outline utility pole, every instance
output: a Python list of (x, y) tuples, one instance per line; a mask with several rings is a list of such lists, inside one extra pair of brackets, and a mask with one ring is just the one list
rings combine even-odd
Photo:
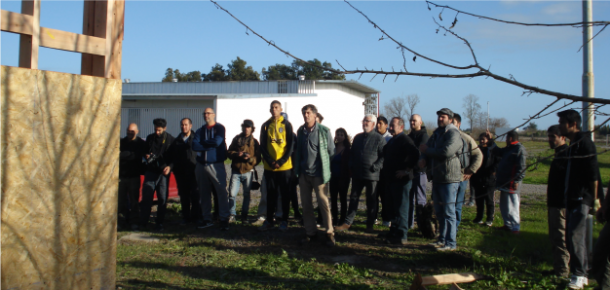
[[(593, 61), (593, 30), (592, 25), (585, 24), (583, 27), (583, 69), (582, 88), (583, 98), (594, 98), (594, 84)], [(583, 123), (582, 130), (592, 132), (594, 129), (594, 119), (593, 104), (589, 102), (583, 102), (583, 108), (582, 117)], [(586, 222), (587, 226), (586, 241), (589, 260), (592, 260), (593, 244), (593, 215), (587, 214)], [(588, 23), (592, 22), (592, 0), (583, 0), (583, 22)], [(593, 142), (595, 141), (594, 132), (590, 135)]]
[[(584, 24), (583, 27), (583, 66), (582, 89), (583, 98), (594, 98), (594, 84), (593, 61), (593, 40), (591, 39), (593, 36), (593, 26)], [(594, 131), (594, 108), (593, 103), (587, 102), (583, 102), (583, 107), (582, 118), (583, 122), (582, 131)], [(592, 0), (583, 0), (583, 22), (587, 23), (592, 22)], [(595, 141), (594, 134), (591, 134), (592, 141)]]

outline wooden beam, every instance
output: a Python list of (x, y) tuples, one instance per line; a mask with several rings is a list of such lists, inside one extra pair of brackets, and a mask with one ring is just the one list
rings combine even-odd
[[(24, 34), (20, 35), (19, 66), (20, 67), (34, 69), (38, 69), (38, 55), (40, 40), (40, 0), (22, 0), (22, 14), (31, 16), (31, 20), (30, 24), (31, 28), (31, 35), (26, 35)], [(23, 25), (27, 26), (28, 22)]]
[(106, 35), (107, 1), (84, 1), (83, 26), (83, 34), (98, 37), (104, 39), (104, 55), (93, 55), (84, 53), (81, 58), (81, 74), (94, 76), (105, 77)]
[[(90, 36), (43, 27), (40, 27), (39, 46), (68, 51), (74, 52), (91, 54), (105, 56), (106, 52), (105, 48), (106, 42), (104, 38)], [(2, 17), (0, 30), (25, 35), (32, 36), (32, 26), (26, 23), (31, 23), (33, 16), (1, 10), (0, 18)]]
[(20, 34), (32, 35), (32, 26), (33, 16), (2, 10), (1, 9), (0, 14), (1, 30)]
[(112, 7), (108, 6), (108, 11), (112, 11), (111, 15), (109, 14), (107, 18), (108, 19), (109, 29), (107, 25), (106, 52), (106, 68), (105, 77), (112, 79), (121, 79), (122, 44), (124, 31), (124, 16), (125, 0), (110, 1), (109, 3), (112, 3)]
[(40, 46), (56, 49), (74, 52), (91, 54), (103, 56), (106, 52), (105, 47), (105, 39), (101, 38), (53, 29), (41, 27), (40, 32)]

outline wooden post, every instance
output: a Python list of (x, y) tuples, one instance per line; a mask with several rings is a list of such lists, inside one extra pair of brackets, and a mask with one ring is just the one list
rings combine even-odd
[(40, 42), (40, 0), (22, 0), (22, 14), (33, 16), (31, 24), (32, 28), (32, 35), (27, 35), (21, 34), (20, 37), (19, 63), (19, 67), (34, 69), (38, 69), (38, 54)]
[(109, 0), (111, 1), (85, 1), (83, 20), (83, 34), (103, 38), (106, 40), (105, 49), (105, 56), (100, 56), (83, 53), (81, 61), (81, 74), (117, 79), (121, 79), (121, 57), (124, 21), (124, 6), (125, 4), (123, 0), (117, 1)]

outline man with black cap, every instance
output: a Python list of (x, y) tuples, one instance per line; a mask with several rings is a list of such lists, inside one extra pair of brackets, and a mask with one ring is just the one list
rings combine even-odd
[(451, 251), (455, 250), (457, 245), (456, 238), (457, 230), (455, 204), (457, 192), (462, 176), (461, 169), (461, 165), (458, 154), (462, 149), (463, 146), (459, 130), (452, 123), (454, 113), (450, 109), (444, 108), (437, 112), (438, 119), (437, 120), (438, 127), (429, 139), (427, 143), (420, 145), (421, 158), (418, 166), (423, 169), (427, 164), (431, 171), (431, 176), (433, 183), (432, 196), (437, 217), (439, 221), (439, 236), (437, 242), (430, 244), (440, 251)]
[(248, 216), (250, 201), (250, 190), (252, 182), (253, 172), (254, 167), (261, 161), (260, 144), (253, 136), (255, 129), (254, 124), (252, 120), (246, 119), (241, 126), (242, 132), (234, 137), (228, 149), (227, 155), (232, 161), (231, 167), (232, 171), (229, 187), (229, 205), (231, 217), (229, 222), (232, 222), (236, 214), (236, 203), (235, 199), (239, 191), (240, 183), (243, 187), (243, 201), (241, 215), (241, 221), (245, 222)]

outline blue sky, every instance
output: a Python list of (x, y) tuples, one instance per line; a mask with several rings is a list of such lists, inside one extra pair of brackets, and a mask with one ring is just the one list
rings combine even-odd
[[(185, 72), (199, 70), (206, 74), (215, 63), (225, 65), (238, 56), (259, 71), (264, 67), (278, 63), (288, 64), (293, 61), (250, 33), (228, 15), (207, 1), (127, 1), (126, 11), (122, 77), (136, 81), (160, 81), (168, 67)], [(222, 1), (222, 5), (256, 31), (288, 51), (304, 59), (316, 58), (336, 64), (335, 59), (348, 69), (362, 68), (389, 69), (402, 67), (401, 52), (388, 40), (377, 41), (382, 35), (359, 14), (342, 1), (297, 2), (293, 1), (242, 2)], [(481, 65), (491, 67), (491, 71), (504, 76), (511, 74), (519, 81), (546, 89), (581, 95), (582, 53), (577, 52), (582, 42), (581, 29), (568, 27), (556, 28), (532, 28), (496, 23), (459, 14), (455, 32), (471, 41)], [(484, 109), (489, 102), (491, 117), (506, 117), (514, 127), (552, 101), (552, 97), (541, 95), (522, 96), (522, 89), (490, 79), (434, 79), (401, 76), (395, 83), (393, 77), (384, 78), (364, 75), (359, 81), (381, 91), (381, 103), (400, 95), (418, 94), (421, 100), (416, 110), (427, 121), (434, 120), (436, 111), (444, 106), (462, 114), (462, 98), (469, 94), (478, 95)], [(428, 10), (424, 1), (375, 2), (357, 1), (352, 3), (399, 41), (422, 54), (457, 65), (467, 65), (472, 63), (468, 49), (456, 38), (435, 33), (436, 27), (431, 17), (438, 17), (439, 9)], [(582, 16), (581, 1), (446, 1), (440, 3), (474, 13), (511, 20), (530, 22), (579, 22)], [(41, 26), (82, 33), (82, 1), (42, 1)], [(609, 99), (610, 88), (610, 33), (608, 29), (594, 40), (595, 96)], [(80, 54), (40, 48), (39, 69), (73, 73), (80, 72)], [(17, 66), (18, 35), (1, 32), (1, 65)], [(411, 55), (407, 54), (407, 68), (414, 72), (451, 73), (455, 72), (418, 58), (414, 63)], [(594, 20), (610, 20), (610, 2), (594, 1)], [(20, 12), (20, 1), (1, 1), (1, 9)], [(555, 123), (558, 119), (553, 115), (536, 121), (542, 129)], [(456, 13), (444, 11), (442, 24), (449, 26)], [(347, 79), (358, 79), (357, 75)], [(610, 113), (610, 108), (602, 111)]]

